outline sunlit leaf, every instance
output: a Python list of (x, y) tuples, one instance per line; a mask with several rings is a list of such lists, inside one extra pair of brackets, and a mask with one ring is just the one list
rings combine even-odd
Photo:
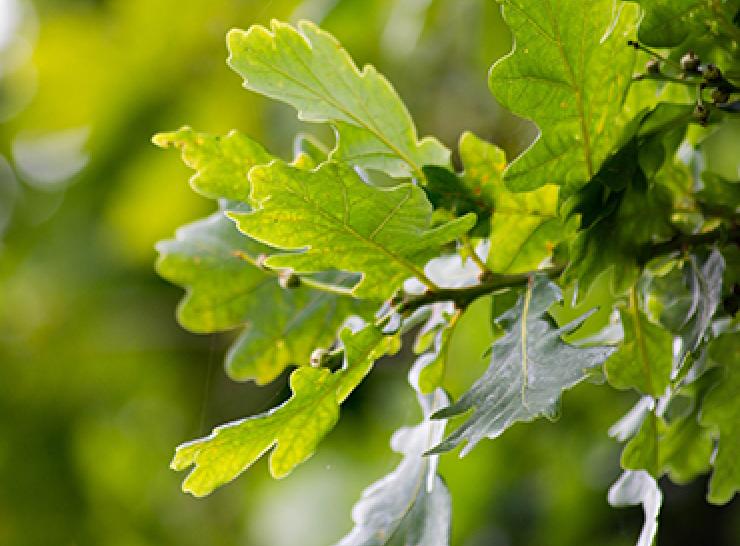
[(359, 71), (351, 58), (334, 37), (307, 21), (300, 22), (297, 29), (285, 23), (273, 21), (270, 29), (256, 25), (246, 31), (235, 29), (228, 34), (229, 65), (244, 78), (244, 87), (296, 107), (300, 119), (312, 122), (330, 122), (338, 132), (338, 144), (331, 157), (363, 167), (381, 170), (394, 177), (423, 176), (422, 167), (426, 165), (447, 165), (450, 153), (435, 139), (428, 137), (418, 141), (416, 129), (408, 111), (388, 81), (370, 65)]
[(282, 478), (311, 456), (319, 443), (334, 426), (339, 418), (339, 407), (370, 370), (374, 362), (391, 349), (393, 342), (372, 325), (355, 334), (346, 329), (341, 336), (344, 346), (344, 366), (334, 373), (325, 368), (300, 367), (291, 374), (290, 381), (292, 396), (284, 404), (265, 413), (217, 427), (208, 437), (183, 444), (178, 447), (171, 465), (174, 470), (183, 470), (194, 466), (183, 483), (183, 490), (199, 497), (207, 495), (216, 488), (234, 479), (274, 446), (269, 458), (270, 474), (276, 478)]
[(387, 298), (409, 277), (426, 278), (422, 270), (425, 263), (440, 252), (441, 246), (466, 233), (475, 224), (475, 215), (468, 215), (437, 227), (431, 228), (431, 206), (419, 186), (403, 184), (390, 189), (379, 189), (366, 184), (352, 168), (340, 163), (329, 162), (310, 172), (302, 171), (279, 160), (267, 166), (253, 168), (250, 172), (252, 187), (251, 200), (257, 210), (247, 213), (229, 213), (244, 233), (276, 248), (303, 252), (272, 254), (265, 263), (273, 268), (291, 268), (299, 272), (313, 272), (333, 269), (361, 273), (362, 278), (352, 291), (359, 298), (380, 299)]
[(195, 132), (190, 127), (183, 127), (177, 131), (157, 134), (153, 138), (154, 143), (162, 147), (174, 146), (181, 150), (183, 162), (197, 172), (190, 179), (191, 188), (207, 197), (216, 199), (221, 198), (245, 202), (249, 194), (248, 172), (254, 165), (267, 163), (273, 158), (260, 144), (236, 131), (232, 131), (224, 137)]
[[(178, 308), (178, 320), (186, 329), (200, 333), (210, 333), (243, 327), (244, 331), (227, 354), (227, 370), (232, 378), (240, 380), (254, 379), (259, 385), (272, 381), (290, 364), (307, 365), (311, 352), (317, 347), (327, 347), (334, 341), (339, 327), (349, 315), (369, 313), (368, 306), (352, 298), (313, 290), (304, 286), (291, 290), (281, 289), (274, 273), (264, 271), (253, 264), (256, 257), (272, 249), (244, 236), (229, 219), (220, 212), (207, 218), (180, 228), (175, 239), (160, 242), (157, 246), (160, 255), (156, 268), (162, 277), (187, 289), (187, 294)], [(345, 275), (331, 274), (327, 281), (338, 283)]]
[(504, 16), (515, 36), (515, 45), (512, 53), (495, 64), (490, 73), (489, 85), (494, 95), (504, 107), (537, 123), (541, 133), (533, 145), (510, 165), (505, 174), (506, 183), (513, 189), (524, 192), (550, 183), (578, 189), (597, 173), (602, 163), (619, 141), (623, 124), (620, 119), (623, 101), (631, 80), (635, 54), (626, 47), (626, 40), (633, 32), (637, 17), (637, 8), (625, 4), (618, 13), (612, 0), (563, 0), (559, 2), (535, 0), (503, 0)]
[(502, 173), (506, 165), (504, 154), (499, 148), (478, 138), (471, 133), (465, 133), (460, 142), (460, 155), (465, 168), (464, 177), (472, 182), (468, 184), (482, 192), (490, 192), (493, 202), (493, 212), (491, 222), (491, 245), (487, 262), (494, 272), (513, 273), (535, 270), (549, 257), (557, 244), (569, 236), (575, 227), (576, 222), (565, 223), (558, 215), (558, 187), (548, 186), (529, 192), (513, 193), (503, 184)]

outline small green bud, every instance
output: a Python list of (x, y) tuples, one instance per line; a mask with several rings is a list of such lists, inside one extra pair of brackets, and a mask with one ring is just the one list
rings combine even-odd
[(298, 288), (301, 284), (301, 280), (299, 276), (295, 274), (292, 270), (284, 270), (279, 273), (278, 280), (280, 286), (285, 289), (293, 289)]
[(660, 60), (654, 58), (647, 61), (645, 67), (645, 71), (649, 74), (660, 74), (661, 70)]
[(681, 57), (680, 62), (681, 67), (684, 71), (689, 72), (697, 72), (701, 62), (699, 57), (692, 51), (689, 51)]

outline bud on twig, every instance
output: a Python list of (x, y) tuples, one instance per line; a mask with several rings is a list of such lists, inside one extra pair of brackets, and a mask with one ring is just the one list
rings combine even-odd
[(322, 367), (326, 362), (329, 354), (327, 350), (323, 348), (317, 348), (312, 351), (310, 358), (310, 365), (315, 368)]
[(656, 59), (651, 59), (646, 62), (645, 69), (646, 73), (651, 74), (660, 74), (661, 70), (660, 61)]
[(699, 57), (692, 51), (688, 51), (686, 54), (681, 57), (680, 62), (681, 67), (684, 71), (689, 72), (697, 72), (701, 62)]
[(295, 274), (292, 270), (284, 270), (279, 272), (278, 281), (280, 286), (285, 289), (293, 289), (298, 288), (301, 284), (301, 280), (299, 276)]

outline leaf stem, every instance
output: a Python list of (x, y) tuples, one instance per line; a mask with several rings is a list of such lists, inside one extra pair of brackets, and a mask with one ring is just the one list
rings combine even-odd
[[(322, 282), (310, 277), (304, 276), (299, 276), (300, 280), (300, 284), (313, 289), (346, 297), (353, 297), (353, 293), (352, 289), (345, 287)], [(235, 250), (232, 255), (260, 269), (266, 273), (278, 277), (280, 273), (276, 270), (264, 266), (259, 263), (257, 259), (243, 251)]]
[(703, 81), (703, 80), (694, 78), (692, 79), (684, 79), (660, 73), (658, 74), (652, 74), (646, 73), (644, 74), (639, 74), (633, 77), (633, 81), (643, 81), (647, 80), (660, 81), (689, 86), (694, 86)]
[[(458, 309), (464, 309), (480, 297), (508, 289), (526, 287), (532, 275), (545, 274), (552, 278), (558, 277), (564, 270), (565, 266), (555, 266), (548, 268), (517, 274), (492, 274), (479, 284), (463, 288), (441, 288), (433, 289), (419, 295), (407, 295), (395, 308), (396, 312), (403, 314), (413, 311), (425, 305), (446, 301), (452, 301)], [(740, 242), (740, 227), (733, 225), (730, 229), (720, 228), (709, 232), (697, 234), (678, 234), (668, 241), (646, 245), (638, 254), (638, 264), (643, 265), (653, 258), (693, 247), (729, 241), (736, 243)]]
[(477, 254), (471, 240), (467, 234), (461, 238), (462, 245), (466, 250), (470, 256), (471, 260), (478, 266), (482, 273), (490, 275), (493, 273), (487, 265)]
[(665, 63), (673, 66), (682, 72), (684, 71), (680, 64), (672, 59), (668, 58), (636, 41), (632, 40), (628, 40), (627, 45), (632, 47), (637, 50), (641, 50), (653, 57)]

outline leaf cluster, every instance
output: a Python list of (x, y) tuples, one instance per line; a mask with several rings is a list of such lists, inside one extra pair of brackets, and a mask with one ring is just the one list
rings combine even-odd
[[(515, 423), (559, 415), (562, 392), (603, 373), (609, 386), (639, 394), (637, 404), (609, 433), (625, 444), (621, 462), (624, 473), (608, 493), (612, 505), (643, 504), (647, 520), (638, 544), (652, 544), (662, 497), (656, 481), (664, 474), (680, 484), (711, 470), (710, 503), (727, 503), (740, 487), (740, 429), (737, 277), (739, 182), (703, 169), (701, 141), (734, 115), (736, 41), (729, 47), (723, 37), (738, 34), (734, 2), (691, 2), (695, 10), (661, 2), (622, 2), (615, 11), (611, 0), (545, 2), (501, 0), (503, 14), (515, 37), (514, 49), (491, 68), (489, 87), (500, 104), (537, 124), (540, 134), (521, 155), (508, 161), (502, 149), (467, 132), (459, 140), (460, 173), (452, 166), (450, 151), (434, 137), (419, 138), (409, 112), (389, 82), (370, 65), (360, 69), (332, 36), (307, 21), (294, 26), (279, 22), (228, 33), (229, 65), (243, 78), (245, 88), (293, 106), (300, 120), (330, 125), (336, 137), (331, 149), (311, 137), (297, 136), (295, 157), (285, 161), (237, 131), (219, 138), (185, 128), (153, 137), (158, 146), (180, 148), (184, 162), (194, 170), (192, 189), (219, 203), (215, 215), (180, 229), (175, 239), (159, 243), (159, 273), (188, 290), (177, 314), (182, 325), (196, 333), (243, 329), (226, 358), (233, 379), (269, 383), (290, 367), (291, 398), (272, 410), (218, 427), (210, 436), (179, 446), (172, 467), (190, 471), (183, 488), (199, 497), (234, 479), (270, 449), (270, 473), (280, 479), (310, 456), (339, 419), (340, 405), (372, 369), (374, 362), (414, 336), (417, 358), (408, 376), (423, 409), (423, 423), (397, 432), (390, 444), (404, 457), (398, 469), (366, 490), (353, 513), (356, 528), (338, 544), (448, 544), (451, 497), (436, 469), (436, 458), (464, 443), (463, 456), (484, 438), (496, 439)], [(447, 367), (465, 365), (447, 359), (456, 324), (472, 302), (495, 294), (490, 318), (498, 337), (487, 353), (491, 366), (460, 398), (451, 402), (444, 391)], [(676, 59), (689, 42), (698, 58), (727, 62), (727, 71), (710, 62), (688, 66)], [(638, 60), (650, 61), (647, 74), (633, 76)], [(445, 423), (453, 417), (459, 426), (445, 436)], [(697, 39), (699, 21), (708, 25), (708, 34)]]

